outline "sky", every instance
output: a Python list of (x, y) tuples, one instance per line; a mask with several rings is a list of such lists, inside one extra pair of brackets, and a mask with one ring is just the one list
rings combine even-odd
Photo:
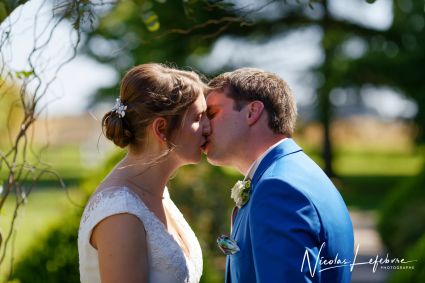
[[(84, 55), (80, 54), (60, 69), (57, 76), (41, 101), (42, 106), (48, 105), (45, 111), (51, 116), (74, 115), (84, 113), (90, 96), (100, 87), (112, 85), (117, 79), (117, 75), (113, 69), (97, 62)], [(44, 29), (51, 30), (52, 25), (48, 25), (52, 12), (52, 6), (46, 4), (54, 1), (32, 0), (15, 10), (8, 20), (13, 23), (9, 42), (3, 47), (4, 59), (12, 71), (17, 72), (30, 69), (27, 60), (33, 46), (40, 46), (47, 38), (47, 33), (43, 33)], [(57, 66), (72, 55), (72, 44), (77, 38), (69, 23), (64, 21), (55, 30), (51, 42), (43, 52), (34, 56), (34, 64), (40, 70), (47, 70), (41, 74), (46, 81), (50, 81), (53, 77)], [(3, 32), (9, 22), (5, 20), (0, 27)], [(35, 33), (40, 40), (34, 44)], [(37, 25), (34, 24), (36, 15), (38, 15)], [(29, 88), (35, 88), (35, 84)]]
[[(219, 38), (213, 47), (211, 53), (201, 58), (191, 58), (190, 62), (199, 65), (201, 70), (210, 71), (217, 69), (223, 64), (230, 63), (236, 66), (251, 66), (260, 68), (276, 73), (286, 80), (292, 88), (300, 106), (305, 106), (309, 104), (314, 96), (314, 90), (311, 86), (314, 82), (314, 77), (305, 72), (311, 67), (319, 63), (321, 59), (321, 51), (319, 47), (321, 33), (320, 29), (312, 27), (297, 31), (285, 36), (277, 35), (266, 42), (261, 44), (249, 42), (245, 40), (226, 37)], [(42, 100), (42, 104), (47, 106), (46, 112), (51, 116), (76, 115), (86, 112), (86, 107), (90, 97), (98, 88), (108, 86), (117, 81), (117, 74), (111, 67), (101, 64), (80, 53), (77, 57), (60, 70), (56, 79), (46, 93)], [(29, 70), (26, 60), (34, 43), (34, 33), (41, 39), (46, 38), (42, 35), (43, 27), (47, 26), (52, 8), (42, 0), (32, 0), (15, 11), (11, 16), (9, 20), (15, 23), (12, 30), (10, 43), (5, 48), (6, 60), (13, 71)], [(385, 30), (391, 25), (392, 17), (392, 0), (378, 0), (371, 4), (358, 0), (333, 0), (328, 2), (330, 11), (336, 17), (348, 20), (380, 30)], [(69, 23), (63, 22), (57, 29), (52, 40), (53, 44), (44, 52), (35, 56), (36, 65), (47, 70), (56, 63), (69, 57), (71, 53), (71, 43), (77, 39)], [(385, 106), (381, 105), (376, 109), (381, 116), (402, 115), (409, 113), (414, 113), (415, 109), (411, 102), (403, 98), (392, 90), (387, 88), (364, 87), (362, 96), (366, 104), (373, 108), (376, 104), (377, 95), (386, 93), (389, 101)], [(362, 43), (354, 40), (343, 47), (353, 56), (359, 56), (364, 50)], [(245, 5), (254, 5), (258, 2), (253, 0), (238, 0)], [(38, 25), (34, 25), (34, 17), (39, 8), (41, 9)], [(53, 78), (53, 72), (46, 71), (43, 75), (48, 79)], [(343, 103), (344, 95), (339, 93), (336, 103)], [(267, 13), (272, 12), (272, 6), (269, 11), (263, 11)], [(1, 27), (4, 31), (4, 22)]]

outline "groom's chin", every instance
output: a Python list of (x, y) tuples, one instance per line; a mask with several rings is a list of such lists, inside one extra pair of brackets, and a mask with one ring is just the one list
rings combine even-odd
[(220, 165), (218, 161), (214, 159), (214, 157), (210, 154), (205, 153), (206, 155), (207, 162), (211, 164), (212, 165), (218, 166)]
[(218, 159), (211, 154), (206, 154), (206, 158), (209, 164), (210, 163), (211, 165), (218, 166), (225, 166), (225, 164), (223, 164), (222, 160)]

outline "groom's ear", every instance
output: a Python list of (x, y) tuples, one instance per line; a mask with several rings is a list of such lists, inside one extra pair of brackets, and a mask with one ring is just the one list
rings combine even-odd
[(260, 118), (264, 110), (264, 106), (263, 102), (259, 101), (253, 101), (249, 103), (247, 109), (247, 117), (248, 125), (250, 126), (256, 123)]
[(167, 121), (166, 119), (162, 117), (159, 117), (155, 119), (152, 124), (152, 129), (155, 136), (156, 137), (160, 140), (162, 141), (166, 141)]

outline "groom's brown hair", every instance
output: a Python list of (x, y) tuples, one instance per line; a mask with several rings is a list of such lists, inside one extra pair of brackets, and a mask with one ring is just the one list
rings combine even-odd
[(241, 68), (231, 72), (226, 72), (212, 79), (209, 83), (210, 91), (219, 90), (224, 92), (228, 97), (233, 99), (235, 103), (234, 108), (239, 111), (248, 103), (254, 101), (262, 101), (268, 115), (268, 124), (275, 134), (282, 134), (290, 138), (294, 131), (297, 115), (297, 109), (295, 99), (287, 83), (277, 75), (260, 69), (250, 68)]

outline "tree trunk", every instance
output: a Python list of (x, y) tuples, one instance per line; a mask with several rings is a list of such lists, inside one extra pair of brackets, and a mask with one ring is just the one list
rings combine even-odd
[(322, 72), (324, 79), (323, 85), (318, 89), (319, 103), (319, 117), (323, 127), (323, 148), (322, 155), (324, 162), (324, 172), (330, 177), (334, 177), (335, 173), (333, 169), (333, 155), (331, 135), (332, 106), (330, 102), (329, 96), (333, 83), (331, 79), (332, 73), (332, 62), (334, 50), (332, 45), (327, 38), (328, 34), (327, 32), (330, 22), (330, 17), (327, 5), (327, 0), (323, 1), (324, 15), (322, 26), (323, 30), (322, 46), (324, 53), (324, 62), (322, 68)]

